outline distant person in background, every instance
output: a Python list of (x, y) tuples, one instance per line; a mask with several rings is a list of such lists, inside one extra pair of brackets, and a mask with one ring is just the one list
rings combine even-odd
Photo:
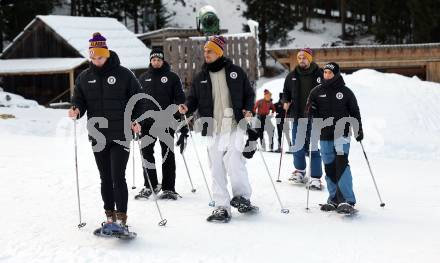
[[(293, 162), (295, 168), (289, 180), (302, 184), (307, 184), (309, 176), (311, 179), (309, 183), (311, 189), (321, 190), (322, 186), (320, 178), (322, 177), (322, 169), (321, 158), (319, 150), (312, 151), (311, 156), (311, 174), (306, 176), (306, 155), (309, 151), (309, 139), (307, 135), (304, 145), (296, 145), (298, 138), (301, 138), (301, 134), (298, 134), (299, 118), (305, 118), (305, 110), (307, 99), (312, 89), (321, 83), (323, 71), (319, 67), (313, 60), (313, 54), (312, 50), (308, 48), (303, 48), (297, 54), (297, 58), (298, 64), (293, 71), (289, 73), (285, 79), (283, 93), (284, 109), (288, 111), (288, 117), (294, 119), (292, 127)], [(309, 121), (306, 129), (310, 130), (311, 126)], [(304, 143), (301, 140), (297, 143)], [(305, 133), (309, 134), (310, 132)]]
[(277, 152), (281, 152), (282, 138), (283, 132), (289, 146), (288, 151), (292, 150), (291, 149), (290, 129), (283, 130), (284, 126), (286, 114), (286, 110), (284, 108), (282, 97), (283, 97), (283, 93), (279, 93), (279, 101), (273, 106), (275, 106), (277, 123), (277, 131), (278, 149), (274, 151)]
[[(345, 83), (340, 73), (339, 65), (333, 62), (329, 62), (324, 68), (324, 78), (323, 83), (312, 90), (308, 102), (308, 114), (314, 118), (323, 118), (321, 119), (333, 118), (333, 125), (322, 128), (320, 135), (320, 147), (325, 168), (327, 187), (329, 194), (327, 204), (321, 206), (321, 210), (326, 211), (330, 211), (337, 210), (338, 213), (345, 213), (350, 214), (354, 212), (354, 207), (356, 200), (353, 190), (352, 176), (348, 159), (350, 144), (351, 129), (354, 130), (356, 141), (362, 141), (364, 137), (360, 112), (356, 98), (353, 92), (345, 86)], [(341, 126), (341, 131), (338, 131), (336, 123), (343, 118), (352, 117), (357, 122), (358, 128), (347, 122), (344, 126)]]
[(253, 111), (257, 116), (257, 117), (260, 122), (261, 126), (257, 130), (259, 134), (260, 142), (263, 150), (266, 150), (266, 146), (264, 138), (264, 131), (267, 131), (269, 136), (270, 145), (269, 147), (271, 152), (273, 149), (273, 138), (274, 128), (271, 122), (271, 118), (275, 112), (275, 107), (273, 103), (271, 98), (272, 94), (269, 90), (265, 89), (264, 92), (264, 98), (257, 101), (253, 107)]

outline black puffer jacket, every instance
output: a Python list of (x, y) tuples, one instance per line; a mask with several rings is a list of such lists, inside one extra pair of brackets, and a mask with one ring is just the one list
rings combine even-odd
[[(153, 97), (159, 104), (163, 111), (165, 109), (172, 104), (181, 104), (185, 102), (185, 95), (183, 91), (181, 81), (178, 75), (171, 71), (168, 63), (164, 62), (163, 66), (157, 70), (150, 65), (148, 70), (139, 77), (139, 83), (141, 84), (143, 92)], [(147, 100), (146, 106), (146, 110), (159, 110), (158, 106), (153, 101)]]
[[(295, 119), (304, 117), (304, 112), (301, 112), (300, 107), (300, 100), (304, 100), (303, 105), (307, 102), (307, 94), (304, 98), (300, 98), (301, 80), (301, 76), (298, 65), (294, 70), (287, 75), (285, 79), (283, 91), (283, 103), (291, 103), (288, 112), (288, 117), (291, 118), (295, 118)], [(323, 70), (315, 63), (313, 61), (310, 67), (313, 69), (310, 73), (313, 80), (312, 84), (308, 89), (311, 90), (315, 87), (320, 84), (323, 77)]]
[[(328, 81), (323, 81), (323, 83), (312, 90), (309, 97), (307, 105), (307, 111), (309, 115), (314, 118), (321, 118), (326, 119), (330, 117), (334, 117), (333, 125), (325, 127), (321, 130), (321, 140), (332, 140), (336, 139), (335, 130), (335, 125), (338, 120), (345, 117), (353, 117), (358, 120), (360, 130), (362, 131), (362, 124), (360, 112), (356, 98), (353, 92), (349, 88), (345, 86), (345, 82), (340, 74), (335, 76), (335, 77)], [(350, 125), (346, 123), (343, 135), (347, 137), (350, 133)]]
[[(243, 110), (252, 111), (255, 100), (255, 94), (254, 90), (251, 86), (246, 73), (241, 67), (233, 64), (231, 60), (222, 57), (220, 62), (222, 62), (225, 69), (227, 85), (231, 96), (233, 113), (238, 124), (243, 117), (244, 119)], [(208, 69), (208, 65), (204, 64), (201, 71), (196, 76), (193, 80), (192, 85), (187, 98), (186, 103), (188, 107), (189, 113), (191, 113), (198, 110), (200, 117), (213, 117), (213, 110), (214, 106), (212, 94), (212, 85)], [(207, 130), (202, 131), (203, 136), (207, 134)]]
[[(84, 70), (77, 78), (75, 83), (75, 87), (72, 99), (72, 104), (80, 109), (80, 118), (87, 112), (88, 119), (95, 117), (105, 117), (108, 121), (108, 128), (99, 128), (95, 124), (95, 128), (105, 136), (107, 141), (116, 140), (125, 140), (124, 128), (124, 114), (126, 106), (130, 98), (134, 95), (141, 92), (141, 88), (134, 74), (128, 69), (120, 65), (120, 60), (115, 52), (110, 51), (110, 56), (102, 68), (98, 68), (91, 63), (88, 69)], [(141, 99), (135, 106), (131, 116), (132, 120), (137, 119), (142, 113), (143, 103)]]

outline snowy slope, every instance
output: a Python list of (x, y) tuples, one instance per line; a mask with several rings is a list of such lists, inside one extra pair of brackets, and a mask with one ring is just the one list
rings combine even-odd
[[(437, 119), (440, 107), (436, 102), (440, 95), (440, 85), (400, 76), (364, 70), (345, 77), (357, 96), (365, 122), (366, 146), (386, 207), (380, 208), (369, 173), (358, 144), (353, 143), (350, 159), (360, 215), (354, 218), (344, 218), (335, 214), (324, 214), (318, 210), (318, 204), (325, 201), (327, 192), (311, 192), (311, 211), (305, 212), (306, 192), (304, 188), (287, 183), (288, 174), (292, 171), (292, 156), (286, 155), (282, 167), (282, 183), (276, 184), (285, 206), (292, 211), (287, 215), (282, 215), (258, 152), (247, 164), (253, 189), (253, 202), (261, 207), (261, 213), (254, 216), (239, 215), (235, 210), (229, 225), (208, 224), (205, 220), (211, 209), (207, 206), (209, 200), (191, 143), (188, 145), (187, 158), (197, 192), (192, 194), (181, 156), (177, 154), (177, 189), (184, 198), (177, 202), (160, 201), (162, 212), (169, 222), (165, 229), (157, 226), (159, 219), (153, 201), (134, 201), (133, 197), (142, 182), (138, 156), (136, 153), (136, 190), (129, 190), (129, 223), (140, 236), (131, 242), (95, 238), (91, 233), (103, 219), (102, 203), (99, 192), (99, 178), (85, 130), (85, 120), (79, 121), (79, 169), (83, 219), (87, 224), (82, 230), (78, 229), (73, 150), (72, 121), (65, 118), (66, 110), (40, 109), (0, 108), (0, 114), (14, 114), (16, 119), (0, 120), (0, 173), (2, 180), (0, 191), (1, 223), (2, 227), (0, 261), (5, 262), (201, 262), (390, 262), (436, 262), (440, 255), (440, 243), (438, 225), (440, 218), (438, 169), (439, 170), (438, 140), (432, 136), (440, 128)], [(279, 155), (264, 152), (272, 177), (276, 177)], [(202, 138), (197, 135), (196, 139), (204, 167), (207, 172), (208, 163)], [(377, 129), (367, 121), (376, 118), (385, 121), (386, 129)], [(282, 86), (280, 79), (265, 83), (274, 92)], [(127, 185), (132, 186), (132, 166), (130, 157), (127, 170)], [(384, 136), (383, 146), (377, 148), (376, 137)], [(429, 103), (428, 114), (416, 105)]]
[(11, 107), (16, 108), (14, 107), (25, 108), (30, 108), (41, 107), (36, 101), (32, 100), (25, 99), (25, 98), (19, 95), (14, 94), (7, 92), (5, 92), (0, 86), (0, 107)]

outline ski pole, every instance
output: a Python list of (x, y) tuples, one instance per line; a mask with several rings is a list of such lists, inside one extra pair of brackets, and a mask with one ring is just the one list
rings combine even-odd
[[(138, 145), (141, 156), (142, 162), (142, 166), (146, 174), (146, 177), (150, 188), (154, 197), (154, 199), (161, 221), (157, 224), (160, 226), (164, 226), (167, 224), (167, 220), (163, 218), (159, 205), (157, 200), (157, 196), (152, 186), (150, 179), (149, 180), (148, 170), (145, 164), (145, 161), (142, 155), (141, 141), (142, 140), (138, 139)], [(137, 133), (136, 137), (140, 138), (139, 133)]]
[[(77, 120), (75, 117), (74, 122), (74, 149), (75, 161), (76, 181), (77, 198), (78, 204), (79, 221), (78, 228), (81, 228), (85, 226), (87, 224), (84, 222), (82, 222), (81, 207), (80, 197), (79, 186), (78, 166), (77, 149)], [(73, 110), (77, 109), (75, 108), (77, 107), (73, 107)]]
[(380, 207), (384, 207), (385, 205), (385, 204), (382, 200), (376, 181), (371, 168), (369, 161), (363, 146), (362, 141), (360, 141), (360, 145), (361, 145), (364, 156), (368, 166), (369, 170), (370, 173), (376, 190), (378, 197), (380, 201)]
[(196, 191), (196, 189), (194, 187), (190, 174), (186, 160), (184, 153), (182, 151), (182, 155), (181, 153), (184, 163), (187, 173), (191, 186), (192, 189), (191, 190), (192, 193), (195, 193)]
[(134, 155), (135, 141), (138, 140), (137, 134), (135, 134), (132, 144), (133, 151), (132, 153), (133, 157), (132, 155), (133, 171), (133, 179), (132, 184), (133, 182), (132, 189), (136, 189), (135, 180), (135, 157)]
[(306, 210), (309, 210), (309, 198), (310, 192), (311, 176), (312, 154), (312, 148), (310, 144), (309, 146), (309, 163), (308, 172), (306, 172), (306, 178), (309, 177), (306, 184), (307, 192)]
[(277, 190), (272, 178), (270, 174), (270, 172), (264, 157), (262, 151), (260, 147), (259, 147), (258, 151), (259, 151), (264, 164), (269, 178), (273, 187), (275, 193), (278, 201), (281, 208), (281, 213), (287, 214), (291, 211), (288, 210), (290, 209), (284, 208)]
[(209, 195), (210, 201), (209, 206), (213, 207), (215, 206), (215, 202), (212, 197), (211, 191), (208, 185), (205, 173), (204, 172), (197, 148), (195, 141), (192, 134), (191, 130), (189, 126), (188, 120), (185, 114), (182, 116), (184, 116), (185, 122), (188, 128), (191, 140), (194, 150), (196, 154), (196, 157), (198, 161), (199, 166), (201, 170), (206, 187)]
[[(278, 173), (277, 182), (281, 182), (280, 177), (281, 168), (283, 153), (283, 141), (284, 133), (282, 129), (281, 134), (281, 142), (279, 146), (281, 151), (280, 159), (279, 162), (279, 166)], [(287, 118), (287, 110), (285, 113), (284, 120)]]

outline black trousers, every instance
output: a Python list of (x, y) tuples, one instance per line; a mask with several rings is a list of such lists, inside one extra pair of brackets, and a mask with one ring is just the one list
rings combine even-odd
[(258, 135), (262, 146), (265, 147), (264, 132), (266, 131), (268, 134), (270, 145), (269, 143), (270, 149), (273, 149), (273, 143), (274, 131), (275, 129), (270, 121), (270, 118), (268, 119), (269, 121), (267, 124), (266, 121), (267, 115), (259, 115), (257, 116), (260, 121), (261, 125), (260, 128), (257, 129)]
[[(166, 190), (175, 191), (176, 167), (175, 160), (174, 147), (173, 143), (169, 148), (168, 145), (158, 138), (147, 134), (146, 136), (150, 136), (154, 141), (142, 149), (142, 153), (143, 157), (149, 164), (147, 169), (143, 169), (144, 173), (145, 187), (150, 188), (147, 180), (149, 178), (152, 185), (153, 189), (157, 187), (158, 183), (157, 173), (155, 167), (154, 148), (155, 142), (159, 139), (160, 144), (161, 148), (162, 162), (162, 190)], [(174, 130), (168, 129), (170, 136), (174, 138)]]
[(284, 132), (285, 139), (286, 139), (289, 144), (289, 150), (290, 152), (291, 141), (290, 136), (291, 130), (284, 131), (283, 129), (284, 127), (284, 120), (283, 120), (278, 124), (277, 125), (277, 135), (278, 147), (281, 148), (282, 141), (282, 133)]
[(128, 191), (125, 176), (125, 171), (129, 156), (129, 148), (127, 148), (114, 142), (107, 142), (105, 148), (100, 152), (94, 152), (96, 163), (100, 174), (101, 184), (101, 194), (105, 210), (115, 210), (115, 205), (118, 212), (127, 213)]

